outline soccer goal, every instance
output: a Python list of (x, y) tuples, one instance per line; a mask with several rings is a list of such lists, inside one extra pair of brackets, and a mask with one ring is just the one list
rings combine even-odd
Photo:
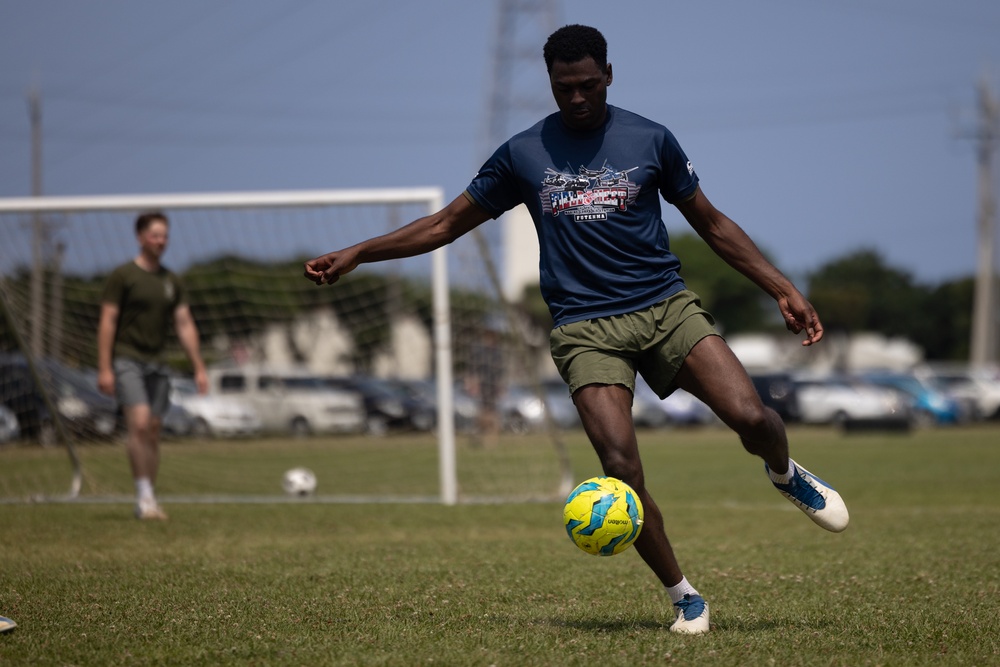
[[(137, 256), (134, 220), (140, 212), (160, 210), (170, 218), (170, 243), (163, 264), (180, 276), (200, 332), (202, 352), (213, 381), (207, 397), (191, 396), (189, 364), (173, 337), (167, 361), (176, 378), (171, 409), (165, 419), (158, 493), (167, 501), (299, 501), (282, 495), (282, 474), (293, 467), (310, 467), (319, 481), (312, 501), (418, 501), (446, 503), (559, 497), (569, 478), (565, 449), (535, 423), (531, 430), (531, 401), (505, 397), (494, 443), (480, 437), (483, 355), (499, 358), (504, 385), (524, 384), (544, 351), (496, 292), (496, 264), (482, 254), (489, 245), (469, 237), (429, 255), (361, 267), (332, 286), (315, 286), (303, 277), (303, 260), (393, 230), (444, 205), (440, 188), (390, 189), (0, 199), (0, 501), (68, 499), (117, 502), (131, 497), (124, 428), (116, 402), (96, 391), (96, 336), (102, 288), (111, 269)], [(302, 391), (343, 392), (348, 381), (366, 417), (358, 429), (323, 430), (307, 413), (323, 400)], [(483, 343), (499, 331), (501, 354)]]

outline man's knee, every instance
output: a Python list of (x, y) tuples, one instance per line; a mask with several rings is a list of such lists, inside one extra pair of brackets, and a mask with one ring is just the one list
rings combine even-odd
[(738, 434), (745, 449), (752, 454), (763, 455), (777, 443), (785, 442), (784, 423), (779, 415), (771, 408), (761, 405), (759, 410), (754, 410), (752, 416), (748, 416), (745, 422), (734, 429)]
[(758, 396), (754, 395), (730, 403), (726, 414), (720, 416), (726, 424), (742, 437), (747, 438), (756, 438), (765, 437), (773, 431), (782, 427), (781, 419), (773, 410), (765, 406)]
[(737, 424), (743, 429), (750, 430), (757, 430), (768, 426), (771, 422), (769, 411), (757, 397), (751, 399), (742, 401), (739, 406), (736, 415)]
[(148, 438), (153, 431), (153, 422), (154, 418), (148, 406), (146, 405), (128, 406), (125, 410), (127, 428), (130, 434), (143, 439)]

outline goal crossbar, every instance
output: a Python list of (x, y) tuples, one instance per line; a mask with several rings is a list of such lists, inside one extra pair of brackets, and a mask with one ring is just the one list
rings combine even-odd
[(255, 206), (275, 206), (279, 207), (379, 203), (410, 203), (433, 202), (429, 208), (437, 211), (443, 204), (444, 193), (441, 188), (425, 187), (421, 188), (397, 188), (375, 189), (274, 191), (123, 195), (59, 196), (0, 198), (0, 213), (63, 212), (67, 213), (95, 210), (138, 210), (150, 208), (178, 209), (189, 208), (245, 208)]

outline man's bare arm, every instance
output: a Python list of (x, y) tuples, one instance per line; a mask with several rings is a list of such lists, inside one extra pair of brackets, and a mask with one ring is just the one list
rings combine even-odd
[(372, 238), (350, 247), (325, 254), (305, 263), (304, 276), (318, 285), (331, 284), (361, 264), (409, 257), (426, 253), (450, 243), (490, 218), (484, 209), (473, 203), (463, 193), (440, 211), (418, 219), (399, 229), (384, 235)]
[(112, 363), (113, 347), (119, 312), (119, 307), (113, 303), (102, 303), (101, 306), (97, 337), (98, 389), (103, 393), (111, 396), (115, 395), (115, 381)]
[(823, 338), (823, 327), (814, 308), (801, 293), (763, 254), (742, 228), (715, 207), (707, 198), (699, 187), (691, 198), (676, 205), (678, 209), (696, 232), (703, 238), (713, 251), (731, 266), (751, 280), (776, 300), (787, 328), (794, 333), (807, 332), (802, 345), (812, 345)]
[(208, 385), (206, 371), (200, 352), (200, 344), (198, 330), (188, 305), (182, 304), (175, 309), (174, 314), (175, 329), (180, 343), (192, 365), (196, 385), (200, 394), (205, 394), (208, 390)]

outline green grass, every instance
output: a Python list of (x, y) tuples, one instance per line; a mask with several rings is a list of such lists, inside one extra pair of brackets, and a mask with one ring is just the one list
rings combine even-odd
[[(303, 464), (315, 472), (320, 482), (318, 495), (356, 498), (366, 496), (373, 500), (413, 498), (437, 500), (441, 497), (438, 446), (435, 434), (398, 433), (385, 438), (332, 436), (298, 439), (196, 440), (166, 441), (157, 492), (166, 497), (211, 496), (270, 496), (281, 494), (281, 475), (285, 469)], [(468, 437), (457, 438), (457, 469), (463, 495), (473, 498), (493, 497), (499, 494), (518, 497), (552, 495), (560, 478), (555, 449), (547, 439), (504, 436), (501, 448), (473, 448)], [(65, 497), (70, 487), (71, 465), (64, 448), (0, 447), (0, 500)], [(123, 442), (77, 446), (84, 473), (81, 496), (87, 499), (124, 499), (133, 493)]]
[[(137, 523), (125, 503), (0, 505), (0, 614), (15, 618), (20, 627), (0, 637), (0, 665), (789, 665), (996, 665), (1000, 654), (1000, 429), (983, 427), (924, 431), (913, 435), (840, 435), (824, 430), (793, 430), (793, 456), (840, 489), (852, 512), (852, 525), (840, 535), (823, 532), (769, 487), (759, 462), (743, 453), (732, 434), (722, 430), (645, 433), (641, 439), (649, 484), (666, 516), (669, 533), (687, 576), (712, 603), (713, 633), (698, 638), (669, 634), (669, 602), (634, 550), (612, 558), (591, 557), (573, 547), (562, 529), (559, 503), (444, 507), (431, 504), (171, 504), (167, 524)], [(596, 463), (581, 435), (567, 438), (578, 479), (596, 472)], [(390, 439), (371, 449), (373, 458), (414, 456), (421, 466), (427, 452)], [(164, 457), (189, 456), (196, 454), (168, 447)]]

